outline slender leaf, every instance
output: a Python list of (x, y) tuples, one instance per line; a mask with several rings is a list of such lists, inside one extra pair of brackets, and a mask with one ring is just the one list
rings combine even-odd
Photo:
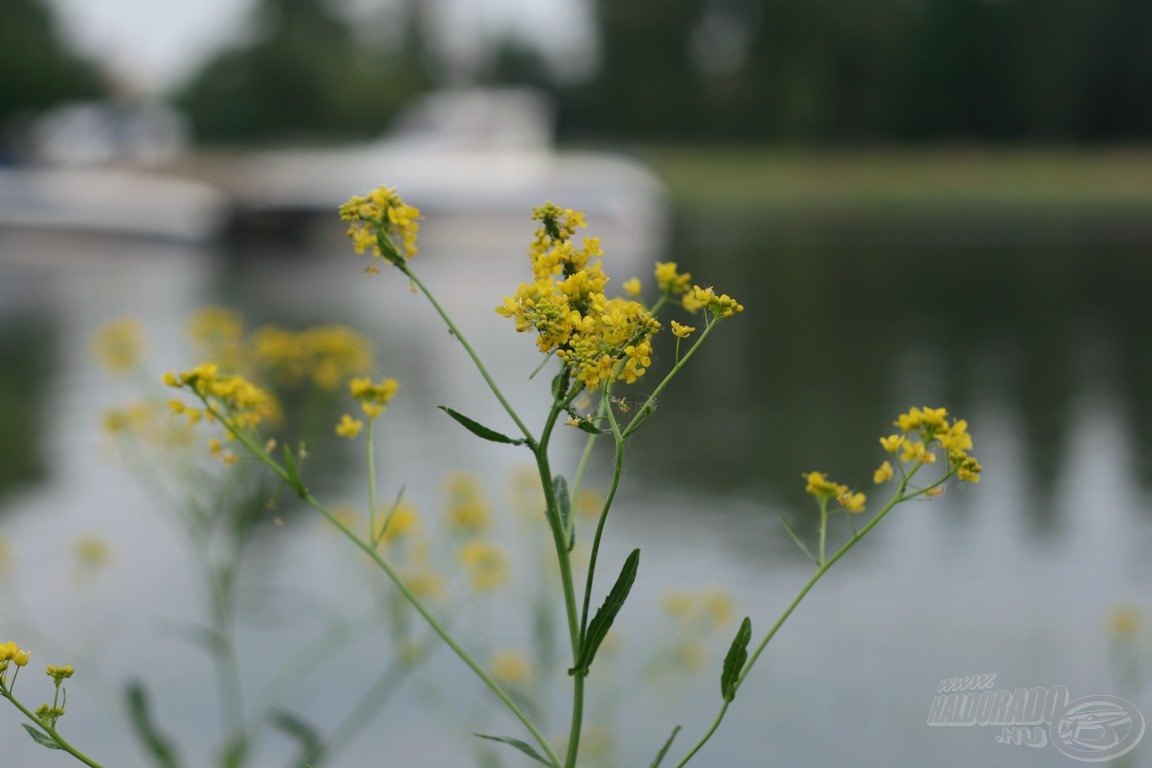
[(568, 551), (570, 552), (574, 549), (575, 539), (575, 526), (571, 523), (572, 511), (572, 500), (566, 480), (562, 475), (557, 475), (553, 480), (553, 491), (556, 502), (561, 524), (563, 530), (569, 531)]
[(284, 467), (288, 475), (288, 482), (299, 497), (304, 498), (306, 495), (306, 490), (299, 476), (299, 466), (295, 456), (288, 445), (283, 446), (284, 463)]
[(324, 749), (323, 739), (320, 733), (312, 726), (292, 713), (282, 710), (278, 710), (269, 717), (272, 725), (294, 738), (299, 742), (301, 749), (300, 755), (289, 764), (300, 765), (312, 761), (322, 761)]
[(752, 632), (750, 617), (745, 617), (729, 649), (724, 661), (721, 679), (721, 688), (724, 699), (729, 702), (734, 699), (740, 676), (748, 656), (747, 647), (750, 641)]
[(127, 705), (131, 723), (138, 740), (151, 756), (155, 764), (164, 768), (178, 768), (181, 764), (174, 746), (169, 737), (161, 733), (155, 725), (145, 689), (139, 682), (131, 682), (126, 689)]
[(587, 674), (597, 651), (607, 634), (624, 603), (635, 581), (638, 569), (640, 551), (637, 547), (628, 557), (616, 582), (610, 591), (604, 602), (588, 625), (582, 645), (579, 660), (575, 667), (570, 670), (570, 674)]
[(48, 734), (26, 723), (22, 723), (22, 725), (36, 743), (47, 748), (59, 750), (62, 749)]
[(537, 761), (551, 768), (553, 768), (553, 764), (540, 755), (530, 744), (518, 739), (507, 737), (503, 737), (474, 733), (474, 735), (480, 738), (503, 743), (510, 745)]
[(670, 735), (656, 756), (653, 762), (651, 763), (650, 768), (659, 768), (659, 766), (669, 750), (674, 740), (682, 728), (680, 725), (675, 726)]
[(575, 424), (577, 428), (587, 433), (595, 435), (603, 434), (606, 431), (598, 427), (591, 420), (584, 418), (578, 418)]
[(818, 559), (812, 555), (810, 551), (783, 515), (777, 516), (793, 541), (801, 550), (805, 555), (815, 563), (819, 563)]
[(456, 411), (446, 406), (440, 405), (438, 407), (475, 435), (484, 439), (494, 442), (515, 445), (524, 444), (524, 439), (514, 439), (495, 431)]

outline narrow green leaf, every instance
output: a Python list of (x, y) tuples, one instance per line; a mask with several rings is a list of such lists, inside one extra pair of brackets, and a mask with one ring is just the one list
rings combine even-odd
[(440, 405), (438, 407), (475, 435), (484, 439), (494, 442), (515, 445), (523, 444), (524, 439), (514, 439), (495, 431), (456, 411), (446, 406)]
[(59, 750), (62, 749), (48, 734), (26, 723), (22, 723), (22, 725), (36, 743), (47, 748)]
[(155, 764), (164, 768), (178, 768), (182, 764), (170, 739), (159, 731), (155, 725), (145, 689), (139, 682), (131, 682), (126, 688), (126, 701), (131, 724), (138, 740), (151, 756)]
[(288, 476), (288, 481), (297, 495), (303, 498), (306, 494), (306, 490), (299, 476), (299, 466), (295, 456), (288, 445), (283, 446), (284, 466)]
[(552, 763), (547, 760), (538, 753), (530, 744), (518, 739), (507, 737), (503, 737), (474, 733), (474, 735), (480, 738), (508, 744), (540, 763), (553, 768)]
[(568, 551), (572, 552), (575, 542), (575, 526), (571, 522), (572, 501), (566, 480), (562, 475), (557, 475), (553, 480), (553, 491), (563, 531), (569, 531)]
[(606, 431), (599, 428), (590, 420), (583, 418), (579, 418), (575, 425), (577, 428), (587, 433), (595, 435), (603, 434)]
[(570, 674), (587, 674), (599, 647), (605, 638), (615, 618), (620, 611), (635, 581), (638, 569), (640, 551), (637, 547), (628, 557), (617, 580), (603, 603), (589, 623), (583, 641), (579, 660), (575, 667), (570, 670)]
[(299, 756), (292, 761), (289, 765), (297, 765), (306, 764), (311, 761), (322, 761), (324, 749), (323, 739), (320, 733), (312, 726), (292, 713), (283, 710), (279, 710), (272, 713), (270, 717), (271, 724), (295, 739), (300, 744), (301, 752)]
[(659, 768), (659, 766), (669, 750), (674, 740), (682, 728), (680, 725), (675, 726), (670, 735), (656, 756), (653, 762), (651, 763), (650, 768)]
[(780, 521), (793, 541), (809, 559), (816, 563), (820, 562), (813, 555), (783, 515), (778, 516)]
[(739, 678), (748, 656), (747, 647), (750, 641), (752, 632), (750, 617), (745, 617), (729, 649), (724, 661), (721, 679), (721, 691), (725, 700), (731, 702), (734, 698)]
[(244, 732), (239, 732), (225, 745), (220, 757), (220, 765), (224, 768), (242, 768), (247, 761), (248, 749), (248, 742)]

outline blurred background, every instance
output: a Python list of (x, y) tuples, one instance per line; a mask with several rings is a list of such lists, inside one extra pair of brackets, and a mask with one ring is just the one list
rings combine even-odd
[[(133, 0), (6, 0), (0, 21), (0, 589), (0, 639), (36, 647), (39, 663), (85, 663), (73, 685), (65, 731), (108, 765), (144, 764), (120, 698), (127, 679), (149, 679), (159, 719), (195, 764), (209, 764), (223, 737), (207, 660), (175, 627), (200, 621), (206, 596), (168, 502), (134, 480), (101, 428), (102, 415), (168, 370), (195, 365), (184, 324), (198, 306), (226, 305), (254, 326), (344, 323), (373, 338), (377, 372), (401, 380), (379, 457), (386, 487), (429, 509), (443, 506), (448, 471), (482, 477), (498, 517), (523, 456), (475, 445), (433, 406), (442, 403), (494, 423), (500, 414), (431, 310), (391, 275), (363, 277), (334, 212), (347, 197), (385, 183), (425, 211), (417, 270), (453, 312), (511, 395), (540, 406), (534, 345), (491, 311), (526, 276), (531, 207), (547, 200), (586, 211), (615, 285), (639, 275), (652, 299), (651, 261), (670, 261), (745, 303), (663, 398), (658, 416), (633, 441), (607, 562), (644, 548), (638, 589), (620, 623), (619, 675), (646, 679), (646, 695), (593, 674), (599, 765), (646, 765), (676, 722), (692, 741), (716, 711), (715, 674), (736, 622), (721, 622), (704, 650), (661, 672), (651, 658), (689, 632), (668, 595), (723, 587), (733, 614), (766, 629), (810, 573), (776, 517), (812, 531), (800, 473), (817, 469), (864, 489), (881, 457), (876, 440), (909, 405), (941, 405), (970, 422), (985, 480), (894, 515), (810, 596), (764, 658), (700, 765), (818, 764), (1052, 765), (1056, 748), (999, 744), (993, 727), (931, 728), (924, 722), (940, 679), (997, 672), (997, 688), (1067, 685), (1073, 696), (1124, 695), (1152, 717), (1152, 701), (1139, 673), (1148, 656), (1152, 465), (1152, 151), (1152, 4), (1130, 0), (869, 0), (853, 3), (764, 0), (211, 0), (173, 5)], [(254, 532), (240, 596), (238, 655), (255, 689), (287, 636), (314, 641), (335, 616), (373, 610), (347, 552), (312, 519), (287, 516)], [(492, 728), (520, 737), (447, 654), (432, 654), (331, 765), (519, 765), (516, 753), (478, 753), (466, 734)], [(283, 698), (324, 733), (379, 652), (369, 634), (327, 660), (321, 683)], [(137, 384), (101, 373), (90, 352), (93, 331), (126, 316), (147, 329), (150, 378)], [(0, 717), (5, 766), (65, 765), (21, 734), (11, 711)], [(475, 622), (478, 645), (530, 644), (511, 602)], [(270, 734), (250, 756), (250, 765), (286, 766), (294, 740)], [(356, 473), (325, 467), (333, 494), (362, 502)], [(1122, 764), (1152, 765), (1140, 747)], [(509, 533), (511, 560), (530, 560)], [(575, 438), (556, 462), (578, 460)], [(591, 472), (604, 484), (608, 455)]]

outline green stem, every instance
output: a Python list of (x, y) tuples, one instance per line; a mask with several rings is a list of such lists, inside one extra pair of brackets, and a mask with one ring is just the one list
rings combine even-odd
[(304, 501), (318, 511), (381, 568), (406, 599), (440, 638), (481, 680), (508, 708), (517, 719), (525, 726), (556, 768), (560, 768), (562, 764), (546, 739), (522, 710), (509, 696), (456, 641), (423, 604), (380, 553), (348, 528), (309, 493), (305, 492)]
[(646, 420), (651, 410), (652, 406), (663, 390), (680, 370), (695, 353), (718, 322), (717, 318), (711, 317), (700, 335), (690, 349), (676, 363), (639, 409), (636, 415), (623, 432), (623, 437), (626, 438), (636, 431)]
[[(906, 485), (919, 467), (917, 464), (900, 483), (895, 494), (880, 512), (850, 538), (825, 562), (821, 553), (821, 562), (816, 571), (791, 602), (752, 653), (734, 684), (734, 691), (739, 688), (769, 643), (806, 596), (832, 566), (869, 533), (896, 505), (922, 493), (922, 491), (908, 496), (905, 495)], [(726, 699), (711, 727), (674, 768), (682, 768), (704, 745), (716, 731), (727, 710), (729, 703)]]
[(574, 676), (573, 707), (569, 741), (565, 764), (565, 768), (576, 768), (579, 747), (582, 730), (582, 724), (584, 700), (585, 675), (581, 672), (577, 672)]
[(10, 689), (0, 686), (0, 695), (7, 699), (29, 720), (37, 727), (41, 729), (64, 751), (91, 768), (103, 768), (100, 764), (90, 758), (67, 742), (58, 732), (55, 728), (45, 723), (37, 717), (12, 696)]
[(377, 535), (383, 535), (378, 532), (376, 519), (377, 503), (376, 495), (377, 491), (375, 461), (373, 419), (369, 418), (366, 431), (366, 449), (367, 471), (369, 515), (369, 525), (368, 538), (375, 544)]
[(529, 446), (533, 445), (533, 438), (531, 433), (504, 396), (473, 348), (430, 291), (416, 276), (405, 263), (399, 262), (395, 264), (405, 276), (417, 287), (433, 306), (454, 336), (462, 345), (487, 384), (489, 388), (524, 436)]
[[(509, 696), (456, 641), (436, 619), (376, 549), (346, 526), (304, 488), (300, 485), (298, 492), (302, 500), (319, 512), (382, 569), (405, 598), (444, 642), (506, 706), (531, 734), (556, 768), (562, 768), (562, 764), (547, 740), (522, 710)], [(221, 419), (226, 428), (251, 452), (283, 480), (292, 485), (291, 475), (277, 462), (247, 433), (238, 429), (228, 421)]]

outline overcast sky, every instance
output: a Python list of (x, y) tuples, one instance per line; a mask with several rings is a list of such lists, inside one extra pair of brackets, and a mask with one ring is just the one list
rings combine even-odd
[[(175, 84), (213, 51), (238, 38), (255, 0), (48, 0), (57, 10), (67, 34), (84, 51), (138, 88), (156, 93)], [(591, 32), (582, 0), (425, 0), (439, 6), (437, 13), (457, 45), (467, 46), (476, 30), (511, 29), (522, 35), (547, 36), (546, 49), (572, 49), (587, 45)], [(359, 4), (386, 3), (390, 0), (347, 0)]]

